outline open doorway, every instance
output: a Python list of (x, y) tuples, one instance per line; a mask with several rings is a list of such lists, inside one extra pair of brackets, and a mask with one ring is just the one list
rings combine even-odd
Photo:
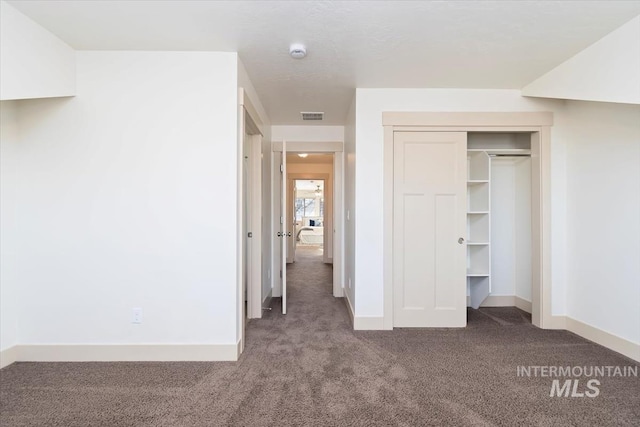
[(301, 179), (294, 180), (293, 200), (293, 237), (292, 241), (293, 245), (292, 258), (295, 263), (298, 255), (311, 260), (316, 259), (320, 262), (323, 262), (325, 226), (326, 222), (325, 213), (325, 180)]
[(287, 216), (290, 220), (288, 230), (291, 234), (291, 238), (287, 242), (287, 264), (295, 263), (300, 249), (310, 253), (312, 248), (321, 261), (326, 264), (333, 264), (333, 245), (334, 237), (332, 232), (334, 223), (334, 193), (333, 189), (335, 178), (333, 153), (287, 153)]
[(287, 184), (287, 259), (286, 271), (288, 295), (287, 303), (295, 310), (296, 302), (304, 301), (308, 297), (333, 294), (333, 257), (334, 191), (335, 172), (334, 163), (334, 153), (287, 152), (287, 166), (286, 170)]
[[(328, 285), (324, 290), (336, 297), (343, 296), (343, 211), (343, 144), (339, 142), (282, 142), (272, 142), (274, 166), (272, 178), (273, 222), (274, 237), (272, 241), (273, 253), (273, 266), (272, 297), (282, 299), (282, 313), (286, 314), (287, 301), (294, 305), (295, 286), (288, 287), (287, 282), (296, 278), (288, 276), (292, 267), (307, 284), (312, 276), (314, 280), (322, 276), (327, 276), (322, 281)], [(322, 204), (322, 216), (317, 212), (311, 212), (310, 202), (306, 214), (295, 213), (295, 189), (297, 180), (315, 181), (313, 199), (319, 183), (322, 196), (317, 208)], [(314, 267), (323, 274), (311, 274), (303, 265), (296, 235), (304, 227), (316, 229), (302, 231), (299, 237), (303, 243), (317, 242), (321, 236), (322, 245), (314, 245), (315, 252), (311, 258), (304, 258), (305, 262), (313, 260)], [(302, 236), (313, 233), (317, 236)]]

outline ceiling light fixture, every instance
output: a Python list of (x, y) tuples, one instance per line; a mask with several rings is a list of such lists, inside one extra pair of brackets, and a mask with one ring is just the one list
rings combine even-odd
[(298, 156), (302, 158), (306, 158), (308, 155), (308, 153), (298, 153)]
[(304, 45), (300, 44), (293, 44), (290, 46), (290, 50), (289, 52), (291, 57), (295, 59), (302, 59), (307, 56), (306, 55), (306, 48)]

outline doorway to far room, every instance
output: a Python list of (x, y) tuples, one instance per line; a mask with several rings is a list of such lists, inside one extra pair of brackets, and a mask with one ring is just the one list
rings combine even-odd
[(316, 179), (312, 180), (296, 179), (294, 183), (294, 240), (295, 252), (298, 256), (302, 255), (306, 258), (318, 258), (318, 262), (322, 262), (324, 249), (325, 211), (325, 181)]

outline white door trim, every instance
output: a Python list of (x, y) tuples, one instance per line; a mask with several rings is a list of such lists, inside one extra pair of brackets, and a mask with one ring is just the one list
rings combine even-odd
[[(286, 153), (304, 152), (309, 153), (334, 153), (333, 192), (333, 226), (334, 230), (333, 249), (333, 297), (344, 297), (344, 178), (344, 154), (343, 147), (344, 143), (340, 141), (310, 142), (291, 141), (286, 140)], [(282, 152), (282, 141), (272, 141), (272, 152)], [(276, 279), (273, 282), (273, 296), (281, 296), (280, 290), (276, 288)], [(274, 273), (279, 271), (279, 259), (274, 255), (275, 262), (273, 268)], [(274, 226), (276, 230), (279, 225), (279, 214), (273, 216)], [(279, 174), (278, 166), (274, 164), (274, 170), (278, 169)], [(277, 279), (277, 273), (272, 276)], [(271, 239), (275, 239), (272, 234)], [(276, 199), (273, 203), (277, 203)]]
[[(312, 153), (326, 153), (343, 152), (343, 142), (330, 141), (322, 142), (304, 142), (292, 141), (286, 140), (286, 149), (287, 153), (305, 152)], [(274, 141), (272, 150), (275, 152), (282, 152), (282, 141)]]
[(532, 266), (533, 273), (532, 306), (532, 323), (541, 328), (553, 328), (557, 327), (551, 314), (551, 255), (550, 250), (551, 234), (550, 157), (550, 127), (553, 123), (553, 113), (547, 112), (483, 113), (465, 112), (443, 113), (401, 112), (383, 112), (382, 120), (384, 128), (383, 199), (383, 236), (384, 329), (393, 329), (393, 151), (394, 131), (408, 130), (437, 131), (447, 130), (467, 132), (471, 131), (502, 132), (531, 132), (532, 154)]
[[(262, 291), (262, 259), (261, 255), (262, 247), (262, 188), (261, 147), (263, 135), (263, 124), (257, 112), (244, 89), (239, 87), (238, 91), (237, 174), (237, 248), (236, 285), (237, 305), (236, 309), (237, 327), (239, 354), (244, 350), (246, 318), (262, 317), (261, 298), (254, 295), (260, 296)], [(251, 190), (250, 212), (252, 228), (252, 235), (250, 249), (250, 264), (247, 269), (248, 273), (247, 306), (245, 312), (244, 289), (244, 274), (243, 256), (246, 238), (243, 229), (243, 214), (244, 180), (243, 168), (245, 155), (249, 155), (250, 181), (249, 186)], [(245, 133), (250, 134), (250, 146), (249, 153), (244, 153), (244, 141)]]

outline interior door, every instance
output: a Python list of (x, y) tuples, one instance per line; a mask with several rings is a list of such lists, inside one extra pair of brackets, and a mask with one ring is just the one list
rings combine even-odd
[(286, 315), (287, 309), (287, 247), (288, 245), (287, 236), (292, 234), (287, 232), (288, 226), (288, 217), (287, 213), (288, 209), (287, 200), (287, 187), (286, 142), (284, 140), (282, 146), (281, 181), (281, 219), (280, 224), (281, 224), (279, 236), (281, 239), (281, 265), (282, 287), (282, 313)]
[(466, 132), (395, 132), (394, 138), (393, 287), (394, 312), (393, 321), (394, 327), (462, 327), (466, 325), (466, 246), (463, 238), (466, 234)]
[[(287, 217), (289, 221), (288, 223), (287, 234), (291, 231), (293, 236), (295, 232), (295, 184), (296, 180), (287, 177), (287, 207), (289, 215)], [(290, 264), (295, 262), (295, 238), (287, 238), (287, 263)]]
[(292, 195), (290, 200), (288, 200), (291, 207), (290, 211), (292, 215), (290, 221), (292, 234), (290, 247), (292, 248), (292, 252), (291, 261), (294, 262), (296, 261), (297, 239), (297, 233), (298, 231), (296, 225), (296, 205), (295, 207), (297, 196), (297, 180), (292, 180)]

